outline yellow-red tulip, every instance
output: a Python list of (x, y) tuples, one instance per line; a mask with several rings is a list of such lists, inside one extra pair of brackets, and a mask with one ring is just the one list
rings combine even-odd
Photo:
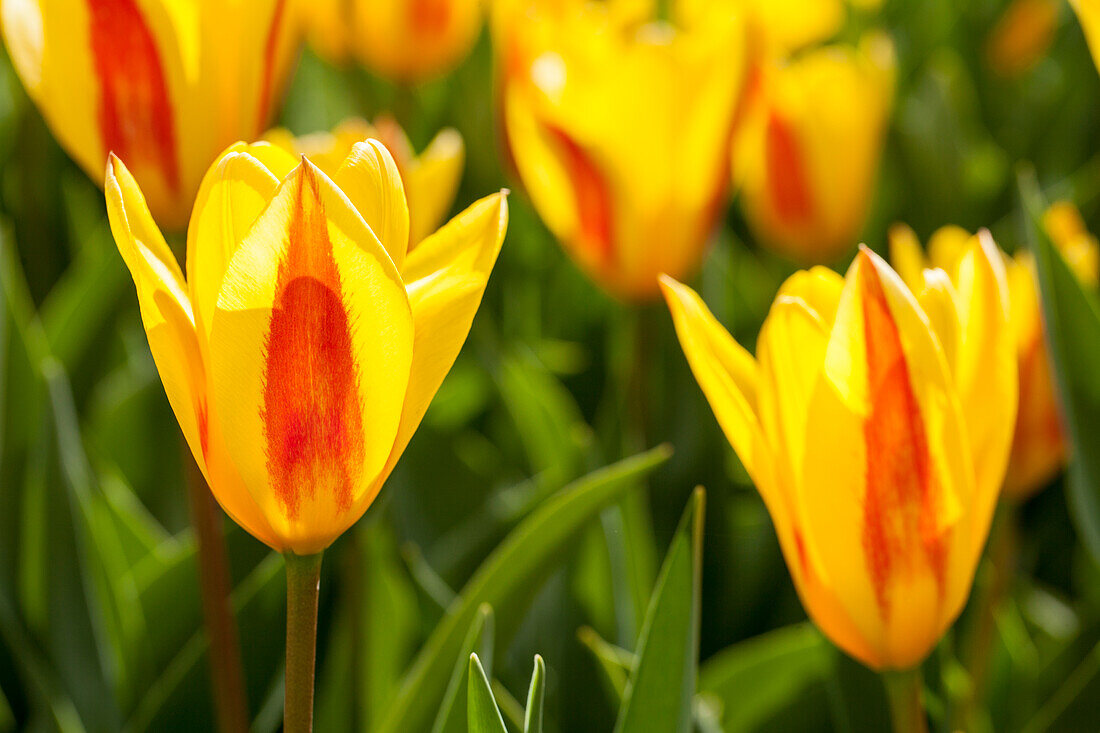
[(153, 214), (165, 228), (183, 227), (203, 175), (218, 153), (235, 140), (256, 138), (267, 126), (292, 65), (299, 34), (289, 0), (232, 0), (177, 3), (166, 0), (5, 0), (0, 7), (0, 26), (15, 68), (57, 139), (76, 162), (98, 183), (110, 151), (126, 160), (141, 184)]
[(461, 135), (453, 127), (440, 131), (420, 154), (416, 154), (403, 129), (391, 117), (380, 117), (372, 124), (360, 119), (345, 120), (330, 133), (322, 132), (296, 137), (283, 128), (272, 130), (265, 135), (265, 139), (296, 155), (304, 155), (332, 178), (355, 144), (368, 138), (378, 139), (387, 147), (401, 176), (409, 211), (409, 250), (435, 230), (450, 210), (462, 176), (465, 151)]
[(862, 248), (845, 278), (821, 267), (797, 273), (783, 284), (758, 337), (756, 360), (730, 337), (694, 292), (668, 277), (661, 280), (680, 341), (691, 367), (725, 433), (767, 505), (796, 588), (811, 619), (841, 648), (874, 670), (913, 668), (925, 658), (964, 606), (986, 538), (1007, 461), (1016, 401), (1016, 372), (1004, 262), (987, 235), (971, 244), (961, 263), (958, 288), (934, 272), (916, 295), (880, 257)]
[(320, 552), (363, 514), (398, 460), (465, 339), (503, 239), (508, 213), (504, 192), (479, 200), (409, 253), (407, 208), (397, 167), (381, 142), (358, 142), (331, 178), (309, 161), (266, 143), (233, 145), (214, 164), (203, 181), (188, 229), (186, 280), (150, 216), (140, 189), (118, 158), (109, 159), (105, 188), (114, 239), (134, 278), (150, 347), (178, 422), (218, 502), (239, 525), (276, 550), (305, 555)]
[(664, 270), (684, 278), (699, 266), (710, 232), (726, 198), (724, 164), (746, 70), (744, 28), (740, 15), (718, 2), (698, 12), (676, 14), (675, 24), (658, 21), (629, 0), (608, 3), (571, 1), (556, 3), (501, 0), (494, 18), (494, 38), (500, 58), (499, 83), (506, 137), (520, 177), (543, 221), (586, 273), (615, 296), (640, 300), (657, 295), (657, 275)]
[[(1047, 485), (1065, 465), (1066, 445), (1050, 359), (1043, 333), (1041, 309), (1035, 264), (1030, 252), (1020, 251), (1012, 258), (1005, 257), (1010, 297), (1012, 326), (1016, 346), (1019, 388), (1018, 408), (1009, 465), (1004, 484), (1004, 493), (1019, 498), (1030, 496)], [(903, 279), (910, 285), (924, 282), (926, 268), (937, 268), (954, 281), (959, 275), (958, 264), (971, 234), (958, 227), (950, 226), (939, 229), (930, 237), (927, 258), (922, 252), (916, 235), (905, 225), (895, 225), (890, 233), (892, 259)], [(1049, 208), (1044, 217), (1045, 229), (1083, 283), (1095, 287), (1097, 276), (1098, 241), (1086, 231), (1075, 206), (1061, 201)]]
[(1058, 26), (1061, 3), (1057, 0), (1013, 0), (993, 27), (986, 41), (985, 54), (990, 67), (1001, 76), (1008, 77), (1019, 76), (1034, 67), (1037, 62), (1045, 56), (1053, 40)]
[(857, 239), (867, 213), (893, 99), (895, 60), (892, 42), (880, 33), (867, 35), (858, 47), (840, 45), (813, 49), (789, 61), (763, 64), (745, 122), (739, 131), (732, 156), (734, 183), (739, 185), (741, 204), (755, 236), (764, 244), (803, 264), (829, 262), (843, 255)]
[(1074, 8), (1083, 28), (1096, 65), (1100, 70), (1100, 0), (1070, 0), (1070, 5)]
[(467, 56), (477, 39), (483, 20), (482, 0), (297, 0), (306, 27), (308, 42), (320, 55), (334, 63), (346, 63), (355, 59), (378, 75), (403, 83), (421, 82), (449, 71)]

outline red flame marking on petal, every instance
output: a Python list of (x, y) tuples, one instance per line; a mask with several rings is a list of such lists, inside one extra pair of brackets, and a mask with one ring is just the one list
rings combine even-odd
[(341, 512), (350, 509), (354, 482), (364, 461), (364, 441), (350, 320), (342, 299), (341, 284), (314, 173), (304, 163), (298, 179), (298, 200), (289, 225), (287, 248), (278, 268), (275, 301), (266, 342), (263, 415), (267, 446), (267, 466), (273, 488), (289, 519), (297, 519), (303, 498), (312, 498), (322, 491), (331, 491)]
[(767, 179), (771, 197), (778, 215), (783, 219), (796, 223), (805, 223), (810, 221), (813, 215), (813, 200), (808, 183), (800, 144), (794, 132), (784, 120), (772, 111), (768, 119), (765, 144)]

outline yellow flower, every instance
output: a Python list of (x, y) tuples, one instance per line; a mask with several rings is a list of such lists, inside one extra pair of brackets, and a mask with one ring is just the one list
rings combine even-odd
[(1015, 77), (1027, 72), (1041, 59), (1045, 56), (1053, 40), (1058, 25), (1061, 3), (1057, 0), (1014, 0), (1003, 13), (991, 31), (986, 41), (985, 54), (991, 68), (1003, 77)]
[(1083, 28), (1096, 65), (1100, 70), (1100, 0), (1070, 0), (1070, 5), (1074, 8)]
[(384, 144), (393, 158), (402, 180), (409, 211), (409, 246), (410, 250), (437, 228), (451, 208), (462, 176), (465, 151), (461, 135), (453, 127), (440, 131), (419, 155), (415, 153), (403, 129), (390, 117), (378, 117), (373, 125), (361, 119), (346, 119), (330, 133), (324, 131), (295, 138), (287, 129), (280, 128), (267, 132), (264, 139), (296, 155), (304, 155), (332, 178), (355, 144), (368, 138), (376, 138)]
[(1016, 373), (1003, 261), (987, 234), (971, 242), (960, 265), (958, 288), (934, 273), (915, 295), (880, 257), (862, 247), (845, 279), (822, 267), (796, 273), (783, 284), (758, 337), (756, 360), (730, 337), (692, 290), (667, 277), (661, 281), (684, 352), (724, 431), (758, 489), (772, 517), (789, 570), (809, 616), (838, 646), (873, 669), (911, 669), (924, 659), (964, 606), (987, 534), (1007, 460), (1016, 400)]
[(494, 38), (500, 59), (499, 83), (505, 134), (521, 180), (544, 222), (586, 273), (615, 296), (640, 300), (657, 295), (657, 275), (664, 270), (684, 278), (698, 266), (710, 233), (725, 200), (726, 176), (723, 169), (746, 67), (743, 25), (739, 15), (717, 3), (698, 13), (675, 15), (673, 24), (653, 20), (644, 5), (627, 0), (605, 3), (530, 3), (525, 0), (501, 0), (494, 18)]
[[(1018, 366), (1019, 398), (1011, 454), (1004, 484), (1005, 494), (1020, 498), (1030, 496), (1046, 486), (1065, 465), (1067, 449), (1050, 358), (1043, 334), (1042, 316), (1036, 269), (1030, 252), (1020, 251), (1012, 258), (1005, 257), (1011, 307), (1012, 332), (1014, 336)], [(895, 225), (890, 232), (891, 256), (900, 275), (910, 285), (925, 281), (925, 268), (937, 268), (953, 279), (957, 278), (958, 264), (970, 235), (960, 227), (948, 226), (937, 230), (929, 240), (929, 255), (925, 257), (915, 234), (905, 225)], [(1085, 229), (1078, 212), (1072, 204), (1060, 202), (1050, 206), (1044, 217), (1044, 228), (1082, 282), (1092, 287), (1097, 284), (1098, 242)]]
[(31, 0), (5, 0), (0, 7), (0, 26), (15, 68), (57, 139), (78, 164), (97, 182), (110, 151), (127, 160), (146, 194), (150, 208), (163, 227), (182, 228), (204, 172), (218, 153), (234, 140), (254, 138), (266, 128), (291, 68), (299, 34), (288, 0), (236, 0), (179, 3), (168, 0), (98, 0), (94, 2)]
[(133, 276), (151, 350), (179, 424), (216, 498), (232, 519), (273, 549), (307, 555), (323, 550), (366, 511), (399, 458), (465, 339), (505, 233), (507, 210), (504, 192), (481, 199), (407, 254), (408, 212), (395, 164), (381, 142), (359, 142), (332, 176), (268, 143), (232, 145), (204, 177), (188, 230), (186, 281), (149, 214), (141, 191), (118, 157), (109, 158), (105, 186), (109, 217), (116, 242)]
[(835, 36), (842, 28), (846, 19), (846, 4), (864, 11), (878, 10), (882, 0), (850, 0), (846, 3), (842, 0), (739, 0), (749, 8), (758, 33), (762, 35), (767, 53), (784, 53), (825, 41)]
[(409, 83), (420, 82), (446, 73), (467, 56), (477, 39), (482, 23), (482, 0), (297, 0), (305, 24), (309, 43), (320, 55), (334, 63), (346, 63), (355, 57), (374, 73), (398, 82)]
[(739, 131), (732, 158), (734, 182), (739, 185), (742, 207), (755, 236), (765, 244), (802, 263), (831, 262), (845, 253), (856, 241), (866, 217), (892, 103), (895, 71), (894, 47), (888, 37), (877, 33), (865, 36), (858, 48), (840, 45), (811, 50), (790, 61), (763, 65), (744, 126)]

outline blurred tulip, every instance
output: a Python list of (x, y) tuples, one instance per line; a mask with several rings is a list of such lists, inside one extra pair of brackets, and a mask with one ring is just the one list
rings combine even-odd
[(1074, 9), (1081, 23), (1096, 65), (1100, 70), (1100, 0), (1070, 0), (1070, 4)]
[(304, 555), (320, 552), (364, 513), (401, 455), (465, 339), (502, 241), (508, 216), (504, 192), (481, 199), (407, 254), (408, 214), (397, 167), (381, 142), (358, 142), (331, 178), (304, 157), (299, 159), (268, 143), (232, 145), (214, 164), (203, 181), (188, 230), (187, 282), (149, 215), (141, 190), (118, 158), (111, 156), (105, 177), (108, 211), (115, 240), (135, 280), (151, 350), (179, 424), (217, 500), (236, 523), (276, 550)]
[(845, 279), (824, 267), (796, 273), (782, 286), (758, 337), (756, 360), (730, 337), (692, 290), (667, 277), (662, 282), (680, 341), (693, 371), (721, 425), (768, 507), (793, 579), (810, 617), (838, 646), (874, 670), (910, 670), (926, 657), (964, 605), (988, 531), (1008, 457), (1017, 390), (1006, 278), (1002, 258), (987, 234), (970, 244), (960, 266), (958, 287), (934, 273), (916, 295), (881, 258), (862, 247)]
[(307, 31), (310, 46), (330, 62), (343, 64), (355, 59), (380, 76), (402, 83), (416, 83), (445, 74), (467, 56), (477, 39), (483, 20), (482, 0), (296, 0)]
[(817, 263), (835, 260), (855, 244), (867, 214), (893, 99), (895, 71), (894, 47), (888, 37), (877, 33), (865, 36), (858, 48), (839, 45), (811, 50), (790, 61), (764, 64), (744, 124), (738, 132), (732, 158), (734, 182), (739, 186), (742, 206), (755, 237), (776, 251), (799, 262)]
[[(847, 13), (846, 4), (864, 11), (878, 10), (882, 0), (818, 0), (740, 0), (749, 11), (757, 32), (763, 37), (765, 50), (770, 53), (785, 53), (818, 43), (828, 41), (840, 32), (845, 22)], [(699, 2), (709, 2), (714, 0), (699, 0)]]
[(1061, 4), (1059, 0), (1014, 0), (1003, 13), (991, 31), (986, 41), (985, 52), (988, 63), (993, 70), (1004, 77), (1015, 77), (1027, 72), (1047, 54), (1057, 29)]
[(674, 24), (653, 20), (645, 4), (626, 0), (605, 3), (502, 1), (495, 7), (494, 36), (501, 59), (499, 78), (504, 130), (520, 178), (544, 222), (585, 272), (609, 292), (626, 300), (656, 297), (658, 273), (666, 271), (685, 278), (699, 266), (710, 232), (726, 198), (726, 178), (723, 168), (745, 73), (745, 40), (742, 19), (726, 4), (716, 3), (689, 17), (684, 12), (674, 13)]
[[(1043, 333), (1041, 305), (1035, 264), (1030, 252), (1020, 251), (1012, 258), (1005, 257), (1011, 306), (1012, 330), (1015, 338), (1019, 387), (1018, 409), (1010, 459), (1004, 485), (1005, 494), (1019, 498), (1027, 497), (1047, 486), (1066, 463), (1066, 444), (1050, 359)], [(917, 236), (906, 225), (895, 225), (890, 231), (891, 257), (900, 275), (912, 288), (925, 281), (925, 268), (938, 268), (957, 285), (959, 265), (971, 235), (959, 227), (943, 227), (930, 237), (928, 257), (923, 256)], [(1095, 287), (1097, 279), (1098, 242), (1085, 229), (1078, 212), (1072, 204), (1061, 202), (1051, 206), (1043, 219), (1047, 232), (1083, 283)]]
[(266, 140), (297, 156), (303, 155), (332, 178), (356, 143), (369, 138), (375, 138), (384, 144), (394, 160), (402, 180), (409, 211), (409, 246), (410, 250), (437, 228), (452, 206), (462, 175), (465, 151), (461, 135), (451, 127), (440, 131), (419, 156), (415, 153), (403, 129), (391, 117), (380, 117), (372, 124), (360, 119), (345, 120), (330, 133), (322, 132), (296, 137), (283, 128), (272, 130), (265, 135)]
[(127, 160), (145, 192), (151, 211), (163, 227), (183, 228), (203, 174), (219, 152), (236, 139), (256, 137), (266, 128), (293, 64), (299, 33), (287, 0), (240, 0), (189, 2), (118, 0), (10, 0), (0, 5), (0, 24), (14, 67), (57, 139), (78, 164), (98, 183), (109, 152)]

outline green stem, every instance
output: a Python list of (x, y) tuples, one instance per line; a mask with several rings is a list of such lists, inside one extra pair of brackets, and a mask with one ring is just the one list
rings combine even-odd
[(302, 557), (289, 551), (285, 554), (287, 578), (287, 628), (284, 718), (284, 733), (308, 733), (312, 732), (313, 714), (314, 680), (318, 601), (322, 553)]
[(895, 733), (927, 733), (928, 729), (923, 703), (923, 683), (919, 667), (908, 671), (890, 671), (881, 673), (889, 702), (892, 722)]
[(203, 616), (209, 642), (209, 659), (215, 711), (221, 733), (245, 733), (249, 728), (244, 688), (242, 664), (236, 622), (230, 602), (230, 579), (224, 539), (221, 526), (221, 512), (187, 450), (185, 459), (190, 465), (186, 479), (192, 524), (195, 535)]

